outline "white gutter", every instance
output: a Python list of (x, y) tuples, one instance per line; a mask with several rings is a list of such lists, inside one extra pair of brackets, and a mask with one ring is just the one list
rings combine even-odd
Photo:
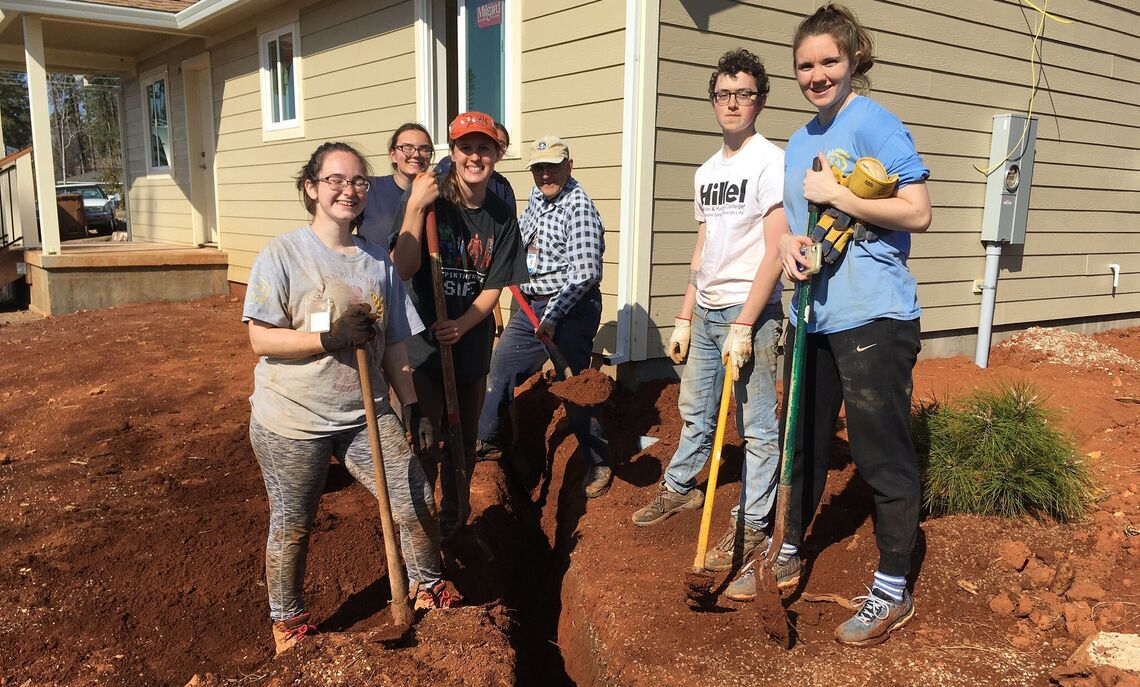
[(193, 5), (176, 13), (108, 5), (99, 5), (73, 0), (1, 0), (0, 10), (35, 14), (45, 17), (55, 17), (93, 21), (120, 25), (180, 30), (187, 29), (249, 0), (199, 0)]
[(617, 306), (617, 328), (614, 353), (606, 357), (607, 364), (617, 365), (645, 357), (644, 331), (639, 343), (637, 327), (646, 328), (647, 316), (635, 317), (638, 312), (639, 285), (643, 281), (647, 282), (649, 253), (643, 245), (651, 232), (652, 197), (644, 198), (644, 181), (652, 178), (655, 144), (655, 110), (646, 108), (648, 98), (645, 91), (656, 92), (657, 34), (648, 35), (647, 30), (656, 30), (659, 8), (657, 0), (626, 0), (625, 45), (623, 87), (622, 141), (620, 195), (620, 223)]

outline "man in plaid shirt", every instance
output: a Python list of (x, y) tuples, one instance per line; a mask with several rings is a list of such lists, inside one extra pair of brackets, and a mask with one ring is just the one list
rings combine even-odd
[[(604, 247), (604, 229), (598, 210), (586, 192), (571, 175), (573, 164), (567, 145), (555, 136), (544, 136), (532, 144), (528, 166), (536, 183), (519, 223), (530, 281), (519, 286), (540, 320), (537, 332), (525, 314), (518, 310), (506, 325), (492, 356), (486, 396), (479, 422), (479, 451), (484, 458), (501, 454), (500, 419), (514, 397), (515, 387), (543, 366), (549, 355), (541, 339), (548, 335), (564, 356), (575, 374), (587, 367), (601, 316), (600, 285)], [(594, 410), (567, 404), (571, 425), (589, 465), (583, 484), (585, 495), (591, 498), (605, 494), (612, 480), (608, 445)]]

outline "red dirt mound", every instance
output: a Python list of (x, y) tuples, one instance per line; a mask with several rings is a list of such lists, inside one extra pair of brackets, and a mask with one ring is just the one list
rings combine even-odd
[(599, 371), (588, 367), (578, 374), (552, 384), (549, 391), (560, 399), (582, 406), (593, 406), (606, 402), (613, 391), (614, 383), (610, 377)]

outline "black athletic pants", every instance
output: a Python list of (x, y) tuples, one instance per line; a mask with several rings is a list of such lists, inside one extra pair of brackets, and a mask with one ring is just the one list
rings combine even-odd
[[(848, 436), (852, 458), (861, 477), (872, 489), (876, 514), (875, 536), (880, 554), (879, 571), (887, 575), (907, 576), (916, 539), (921, 499), (921, 491), (917, 462), (909, 431), (913, 368), (920, 348), (920, 321), (879, 320), (848, 331), (830, 334), (807, 334), (791, 498), (785, 541), (798, 546), (817, 509), (827, 477), (829, 449), (841, 405), (845, 404)], [(790, 385), (794, 323), (788, 329), (783, 375), (785, 399)], [(787, 403), (782, 407), (781, 432), (785, 426)], [(811, 458), (805, 470), (805, 455)]]

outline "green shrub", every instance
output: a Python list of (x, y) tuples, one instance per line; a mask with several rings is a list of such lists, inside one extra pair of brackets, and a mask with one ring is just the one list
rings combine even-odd
[(1072, 437), (1056, 427), (1057, 412), (1044, 407), (1034, 388), (1028, 382), (990, 389), (980, 389), (957, 402), (945, 403), (936, 400), (919, 404), (912, 416), (912, 433), (923, 479), (924, 505), (932, 514), (974, 513), (984, 515), (1049, 517), (1061, 521), (1081, 520), (1092, 495), (1092, 483), (1083, 460), (1075, 454)]

